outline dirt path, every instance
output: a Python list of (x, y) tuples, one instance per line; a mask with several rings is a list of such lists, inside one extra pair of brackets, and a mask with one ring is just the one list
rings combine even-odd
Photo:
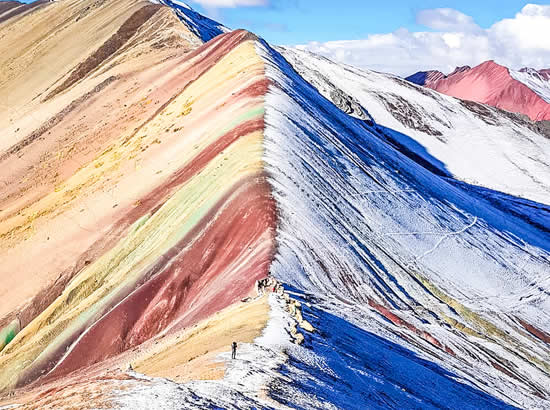
[(217, 313), (210, 318), (199, 323), (191, 328), (172, 336), (168, 336), (157, 344), (151, 349), (131, 363), (133, 368), (138, 372), (151, 376), (162, 377), (178, 382), (184, 382), (192, 380), (217, 380), (223, 378), (225, 371), (225, 364), (215, 357), (226, 351), (229, 357), (232, 342), (243, 343), (250, 343), (261, 334), (267, 323), (269, 315), (269, 305), (267, 296), (262, 297), (247, 303), (240, 302)]

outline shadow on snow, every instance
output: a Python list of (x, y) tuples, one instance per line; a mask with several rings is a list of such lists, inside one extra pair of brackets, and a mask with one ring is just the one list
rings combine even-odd
[[(302, 304), (303, 315), (317, 330), (313, 333), (307, 334), (304, 346), (289, 350), (289, 361), (282, 366), (281, 373), (293, 379), (292, 388), (297, 390), (299, 395), (313, 396), (326, 407), (330, 405), (348, 409), (385, 408), (423, 408), (502, 409), (514, 407), (476, 388), (462, 382), (460, 377), (434, 363), (419, 357), (415, 352), (360, 328), (341, 318), (320, 309)], [(289, 391), (286, 383), (282, 385), (275, 381), (270, 387), (272, 398), (291, 407), (297, 407), (296, 395)], [(289, 291), (301, 294), (297, 289), (284, 285)], [(304, 297), (292, 295), (301, 302), (308, 302)]]

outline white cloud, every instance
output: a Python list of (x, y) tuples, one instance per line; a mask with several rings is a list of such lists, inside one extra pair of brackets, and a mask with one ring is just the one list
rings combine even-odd
[(205, 7), (210, 9), (215, 8), (233, 8), (243, 6), (266, 6), (269, 4), (269, 0), (194, 0), (194, 2), (199, 4)]
[(440, 9), (424, 10), (418, 13), (417, 22), (437, 31), (413, 32), (406, 29), (400, 29), (392, 33), (374, 34), (359, 40), (333, 41), (324, 43), (312, 42), (298, 47), (322, 54), (337, 61), (353, 65), (405, 76), (420, 70), (437, 69), (444, 72), (451, 72), (456, 66), (473, 65), (492, 59), (511, 68), (520, 68), (526, 66), (537, 68), (550, 68), (550, 5), (527, 4), (514, 18), (499, 21), (487, 29), (480, 28), (471, 17), (452, 9)]
[(440, 8), (436, 9), (429, 9), (420, 11), (416, 17), (417, 24), (418, 23), (435, 30), (451, 32), (478, 32), (482, 29), (475, 23), (473, 18), (454, 9), (448, 8)]
[(533, 4), (529, 4), (525, 6), (520, 14), (527, 16), (543, 16), (550, 17), (550, 6)]

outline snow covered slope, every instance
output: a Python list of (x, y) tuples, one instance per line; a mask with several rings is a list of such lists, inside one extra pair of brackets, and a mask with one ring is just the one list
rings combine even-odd
[(537, 125), (520, 116), (490, 107), (449, 97), (425, 88), (419, 87), (392, 75), (363, 70), (335, 63), (323, 57), (304, 51), (288, 48), (280, 48), (283, 54), (297, 72), (346, 112), (358, 118), (366, 118), (357, 107), (361, 106), (380, 127), (381, 137), (405, 149), (411, 157), (442, 175), (452, 176), (473, 185), (477, 185), (550, 205), (550, 139), (543, 134)]
[(524, 84), (531, 89), (536, 93), (543, 99), (548, 103), (550, 103), (550, 70), (542, 70), (538, 71), (533, 69), (525, 68), (518, 71), (510, 70), (510, 74), (515, 80), (519, 81)]
[[(415, 163), (379, 138), (374, 127), (347, 115), (321, 96), (275, 51), (261, 46), (261, 53), (269, 62), (267, 72), (273, 83), (266, 101), (266, 164), (279, 210), (278, 251), (271, 270), (276, 277), (321, 299), (329, 312), (379, 336), (393, 340), (458, 375), (461, 380), (512, 404), (526, 407), (549, 404), (549, 383), (548, 344), (527, 332), (524, 324), (529, 323), (548, 334), (550, 327), (550, 234), (510, 217)], [(394, 78), (367, 72), (364, 77), (379, 81), (353, 83), (362, 91), (407, 89)], [(422, 401), (419, 407), (457, 403), (460, 397), (448, 390), (428, 393), (430, 400)], [(314, 72), (331, 63), (285, 50), (285, 56), (294, 55)], [(358, 78), (357, 73), (342, 71), (330, 78), (336, 83)], [(433, 105), (418, 103), (431, 123), (435, 123)], [(381, 380), (389, 381), (392, 364), (376, 373)], [(366, 382), (369, 376), (357, 370), (356, 377)], [(396, 401), (394, 407), (410, 407), (411, 403)], [(316, 84), (320, 75), (304, 74)], [(374, 405), (365, 396), (363, 406)], [(398, 381), (408, 378), (405, 370)], [(426, 98), (437, 101), (428, 91)], [(372, 104), (363, 104), (371, 113)], [(445, 116), (451, 121), (451, 110)], [(406, 359), (402, 366), (409, 369)]]
[(160, 3), (173, 8), (180, 19), (191, 31), (201, 38), (204, 43), (223, 33), (229, 32), (230, 30), (221, 24), (209, 18), (198, 13), (185, 3), (178, 0), (151, 0), (155, 3)]
[(455, 97), (486, 104), (512, 112), (525, 114), (534, 121), (550, 120), (550, 102), (548, 98), (550, 90), (550, 84), (544, 77), (545, 70), (538, 71), (531, 69), (515, 71), (491, 61), (487, 61), (473, 68), (467, 66), (458, 68), (448, 76), (436, 71), (419, 72), (408, 77), (407, 80), (419, 85), (425, 86)]

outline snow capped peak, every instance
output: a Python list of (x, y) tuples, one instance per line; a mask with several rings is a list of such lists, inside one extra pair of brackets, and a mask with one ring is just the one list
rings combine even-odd
[(550, 69), (545, 69), (537, 70), (533, 68), (527, 67), (525, 67), (521, 69), (520, 68), (519, 72), (529, 74), (533, 76), (537, 76), (540, 77), (545, 80), (549, 80), (550, 82)]
[[(172, 0), (171, 3), (176, 6), (188, 9), (189, 10), (193, 10), (191, 6), (188, 5), (188, 4), (178, 0)], [(165, 2), (161, 0), (150, 0), (148, 1), (154, 4), (165, 4)]]
[(215, 37), (221, 34), (231, 31), (230, 29), (219, 23), (197, 12), (187, 4), (179, 0), (152, 0), (156, 3), (159, 3), (167, 6), (173, 9), (181, 21), (204, 42), (208, 42)]
[(516, 80), (527, 86), (537, 94), (541, 98), (545, 101), (550, 104), (550, 70), (542, 70), (538, 71), (531, 68), (525, 68), (518, 71), (510, 70), (510, 75)]
[(192, 10), (192, 8), (188, 5), (185, 3), (181, 1), (175, 0), (173, 0), (173, 3), (179, 6), (186, 8), (190, 10)]
[(520, 71), (518, 72), (533, 74), (538, 73), (538, 71), (536, 69), (528, 67), (524, 67), (517, 71)]

